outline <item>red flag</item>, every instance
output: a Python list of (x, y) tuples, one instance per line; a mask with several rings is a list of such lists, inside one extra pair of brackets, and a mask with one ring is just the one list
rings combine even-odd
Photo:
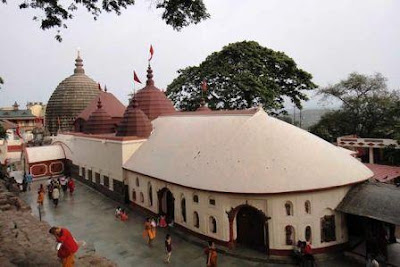
[(208, 86), (206, 80), (204, 79), (201, 84), (201, 87), (202, 91), (206, 92), (208, 88)]
[(154, 53), (154, 50), (151, 44), (150, 49), (150, 55), (149, 62), (152, 58)]
[(134, 81), (135, 81), (141, 84), (141, 82), (138, 77), (135, 71), (134, 72)]

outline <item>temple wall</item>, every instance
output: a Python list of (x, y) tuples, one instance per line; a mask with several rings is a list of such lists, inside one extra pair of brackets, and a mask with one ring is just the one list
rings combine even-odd
[[(305, 230), (307, 226), (311, 226), (311, 243), (316, 254), (328, 251), (330, 247), (336, 247), (348, 241), (346, 222), (343, 214), (334, 210), (351, 187), (348, 186), (317, 191), (263, 195), (219, 193), (197, 190), (169, 183), (130, 171), (124, 170), (129, 189), (130, 199), (133, 203), (155, 214), (159, 214), (159, 205), (157, 192), (166, 187), (170, 190), (174, 197), (175, 223), (202, 237), (214, 239), (229, 246), (230, 238), (230, 228), (228, 216), (228, 212), (242, 205), (248, 205), (255, 208), (265, 214), (268, 218), (268, 236), (270, 253), (278, 255), (289, 255), (298, 240), (306, 241)], [(336, 241), (321, 242), (321, 217), (335, 215), (335, 229)], [(292, 226), (294, 230), (294, 240), (293, 245), (286, 245), (285, 226)], [(214, 217), (217, 223), (217, 233), (212, 233), (210, 226), (210, 216)], [(181, 207), (181, 201), (184, 196), (186, 203), (186, 223), (183, 219)], [(289, 200), (292, 204), (293, 215), (287, 216), (285, 205)], [(194, 226), (194, 211), (198, 213), (200, 221), (198, 228)], [(233, 241), (237, 238), (235, 217), (232, 225)], [(306, 201), (310, 201), (310, 212), (306, 213), (305, 206)], [(150, 184), (152, 188), (152, 204), (150, 204), (149, 188)], [(198, 204), (193, 201), (193, 195), (198, 195)], [(215, 205), (210, 205), (210, 199), (215, 200)], [(133, 191), (135, 191), (136, 199), (133, 199)], [(136, 183), (137, 178), (139, 182), (139, 187)], [(141, 192), (144, 196), (142, 201)]]
[[(76, 177), (99, 190), (114, 191), (114, 185), (118, 186), (118, 191), (123, 194), (123, 189), (119, 188), (123, 186), (123, 179), (122, 166), (125, 162), (140, 146), (144, 140), (132, 140), (128, 141), (116, 140), (109, 140), (95, 137), (85, 136), (79, 136), (62, 134), (53, 137), (53, 142), (61, 145), (64, 149), (67, 158), (76, 169)], [(105, 178), (108, 179), (108, 185), (105, 185)]]

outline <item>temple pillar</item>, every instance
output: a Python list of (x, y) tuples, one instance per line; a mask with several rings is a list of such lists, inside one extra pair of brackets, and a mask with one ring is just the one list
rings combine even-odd
[(375, 148), (371, 147), (369, 149), (369, 162), (370, 164), (374, 164), (374, 149)]

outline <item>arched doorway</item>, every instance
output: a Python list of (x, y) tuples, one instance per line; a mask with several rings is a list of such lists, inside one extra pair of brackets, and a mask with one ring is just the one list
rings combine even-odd
[(268, 230), (267, 219), (265, 215), (260, 211), (253, 207), (248, 205), (244, 205), (237, 208), (236, 218), (237, 236), (236, 240), (236, 244), (240, 246), (242, 245), (248, 247), (261, 251), (268, 253)]
[(171, 192), (168, 188), (164, 188), (159, 191), (158, 192), (159, 214), (165, 214), (166, 216), (167, 222), (169, 223), (174, 220), (174, 202), (175, 198), (174, 198), (172, 193)]

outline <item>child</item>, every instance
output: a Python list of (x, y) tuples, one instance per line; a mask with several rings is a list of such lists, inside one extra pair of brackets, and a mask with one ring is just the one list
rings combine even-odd
[(170, 263), (170, 259), (172, 252), (172, 240), (170, 235), (168, 234), (166, 235), (165, 244), (165, 251), (166, 253), (165, 262), (169, 264)]

